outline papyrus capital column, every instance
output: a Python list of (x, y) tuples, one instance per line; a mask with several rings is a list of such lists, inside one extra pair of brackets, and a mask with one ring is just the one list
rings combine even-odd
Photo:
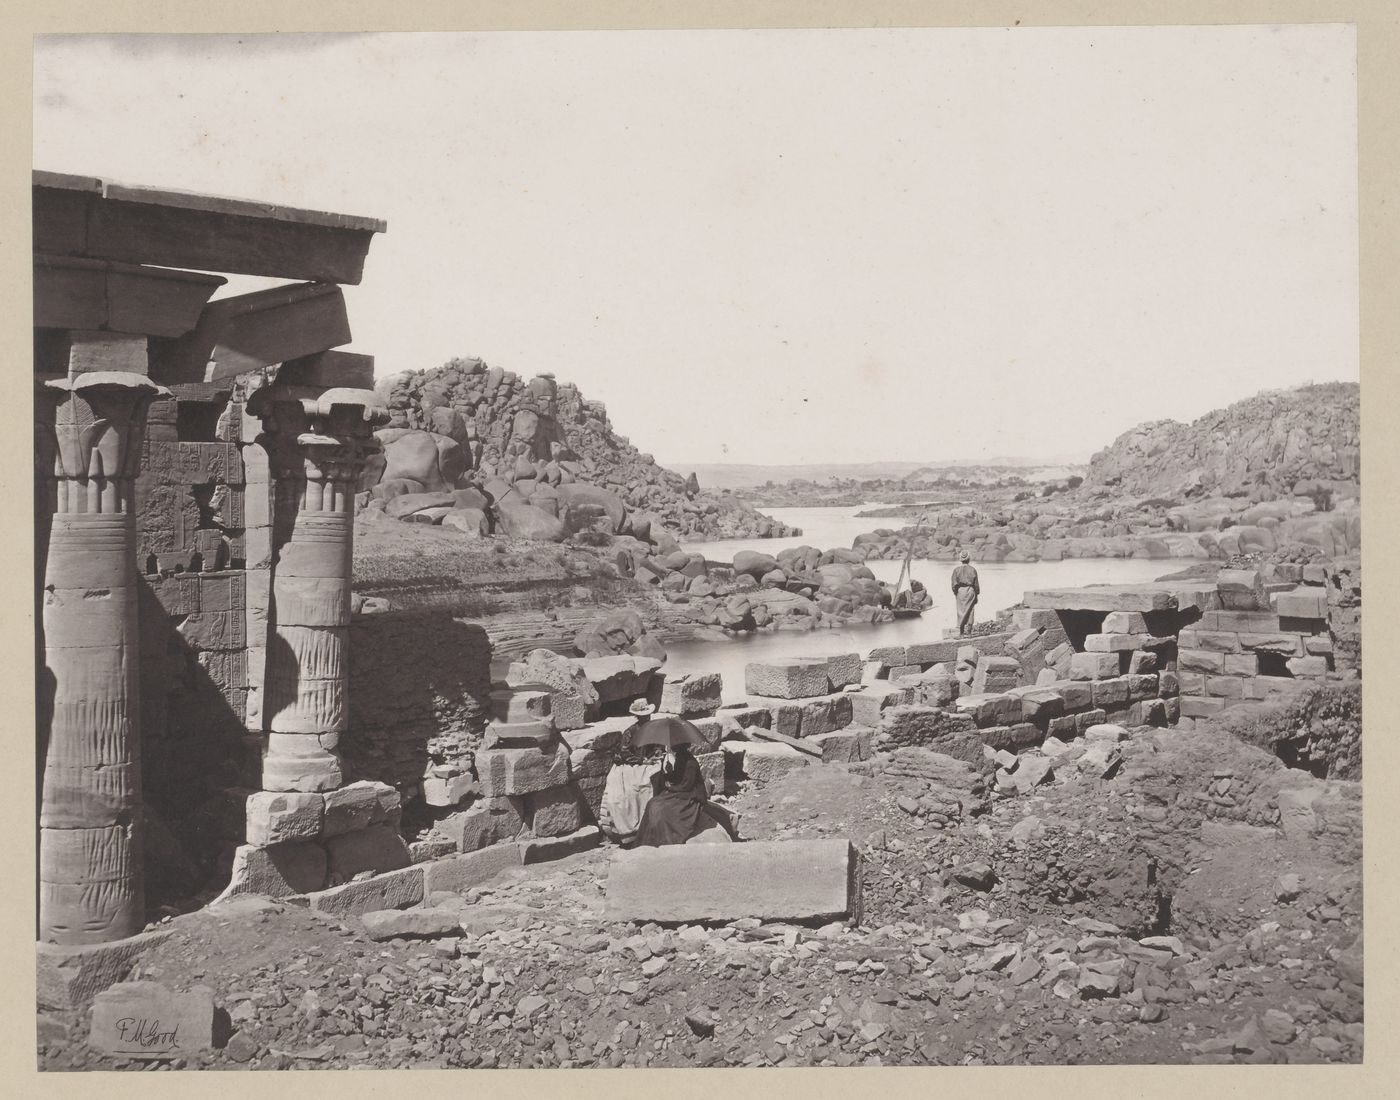
[[(85, 370), (40, 383), (36, 432), (37, 480), (52, 514), (42, 591), (42, 620), (49, 693), (47, 740), (40, 747), (43, 771), (40, 811), (40, 940), (63, 944), (100, 943), (139, 932), (145, 923), (141, 875), (141, 807), (134, 495), (146, 412), (153, 397), (168, 392), (135, 370)], [(144, 364), (145, 338), (96, 333), (92, 345), (122, 361)]]
[(263, 437), (275, 482), (274, 541), (279, 544), (273, 574), (264, 712), (268, 731), (262, 782), (263, 790), (312, 792), (336, 789), (343, 779), (337, 743), (347, 724), (347, 634), (349, 625), (354, 496), (365, 461), (379, 448), (372, 429), (387, 421), (387, 412), (371, 390), (331, 389), (315, 398), (301, 397), (298, 389), (274, 386), (258, 391), (249, 402), (249, 411), (263, 420)]

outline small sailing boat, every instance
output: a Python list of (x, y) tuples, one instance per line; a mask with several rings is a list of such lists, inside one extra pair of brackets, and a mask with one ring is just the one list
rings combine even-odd
[(896, 619), (906, 619), (920, 616), (930, 603), (924, 602), (916, 605), (914, 599), (915, 594), (912, 585), (911, 563), (915, 539), (923, 525), (926, 518), (926, 514), (921, 514), (910, 537), (906, 554), (894, 592), (890, 610)]

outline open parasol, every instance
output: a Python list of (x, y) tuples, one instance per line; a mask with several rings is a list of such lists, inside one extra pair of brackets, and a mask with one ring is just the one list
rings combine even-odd
[(672, 749), (683, 745), (704, 748), (707, 739), (693, 723), (678, 717), (666, 715), (644, 719), (634, 730), (630, 740), (633, 748), (654, 745)]

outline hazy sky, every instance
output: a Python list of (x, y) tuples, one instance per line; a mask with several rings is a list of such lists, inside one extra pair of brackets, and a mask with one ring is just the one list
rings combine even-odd
[(916, 461), (1013, 455), (1084, 458), (1136, 422), (1190, 418), (1263, 389), (1358, 376), (1355, 32), (1338, 25), (1297, 27), (424, 34), (357, 36), (41, 38), (35, 48), (35, 167), (380, 217), (390, 226), (371, 248), (362, 286), (347, 289), (355, 350), (375, 355), (379, 374), (472, 355), (526, 375), (549, 370), (606, 403), (616, 427), (663, 463)]

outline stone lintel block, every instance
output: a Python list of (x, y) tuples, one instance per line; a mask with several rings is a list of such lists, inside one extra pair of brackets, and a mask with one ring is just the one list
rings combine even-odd
[(1022, 608), (1012, 612), (1012, 624), (1016, 630), (1021, 631), (1029, 629), (1042, 630), (1059, 625), (1059, 616), (1055, 611), (1041, 608)]
[(610, 861), (606, 889), (605, 918), (615, 921), (674, 923), (749, 918), (769, 921), (859, 919), (859, 855), (847, 840), (810, 840), (756, 841), (739, 845), (683, 845), (619, 852)]
[(1269, 611), (1221, 611), (1205, 612), (1195, 626), (1199, 629), (1209, 631), (1261, 633), (1272, 633), (1279, 631), (1279, 615)]

